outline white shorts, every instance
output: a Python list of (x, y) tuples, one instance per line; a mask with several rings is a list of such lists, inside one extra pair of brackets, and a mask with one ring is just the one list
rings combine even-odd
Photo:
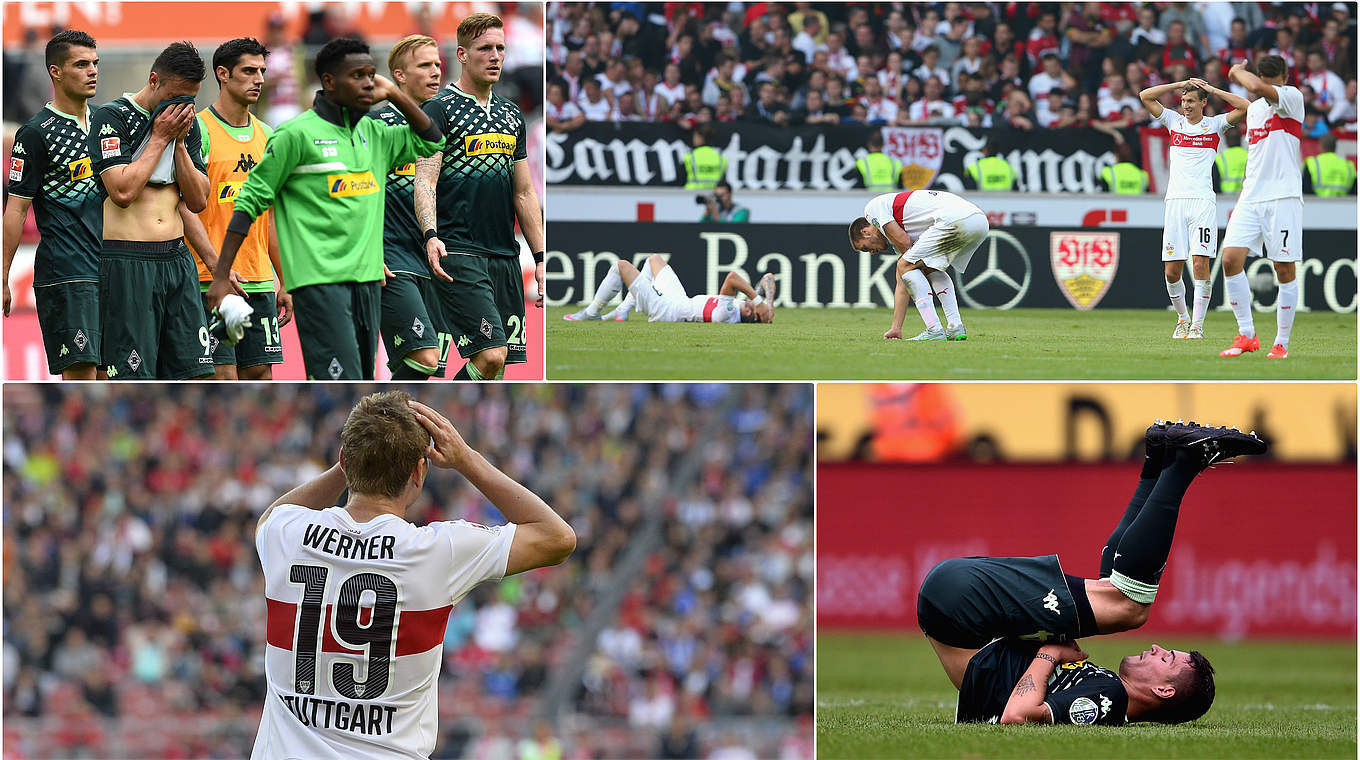
[(1243, 247), (1248, 249), (1250, 257), (1262, 255), (1262, 246), (1268, 259), (1278, 262), (1298, 262), (1302, 260), (1302, 200), (1298, 198), (1282, 198), (1259, 202), (1239, 202), (1230, 216), (1224, 236), (1223, 247)]
[(948, 221), (940, 221), (928, 228), (902, 257), (909, 262), (923, 261), (931, 269), (943, 270), (952, 264), (957, 272), (961, 272), (965, 269), (973, 254), (986, 238), (989, 231), (988, 219), (983, 213), (972, 213), (962, 218)]
[(650, 264), (646, 264), (628, 289), (637, 300), (638, 309), (647, 316), (649, 321), (679, 322), (681, 310), (687, 305), (688, 297), (683, 286), (671, 266), (667, 266), (657, 275), (653, 276)]
[(1216, 205), (1213, 199), (1178, 198), (1165, 200), (1162, 261), (1187, 261), (1191, 255), (1213, 258), (1216, 254), (1218, 238), (1216, 219)]

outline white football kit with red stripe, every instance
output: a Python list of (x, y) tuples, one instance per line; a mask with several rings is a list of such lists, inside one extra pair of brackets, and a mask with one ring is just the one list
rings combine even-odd
[(864, 209), (864, 217), (881, 231), (887, 223), (896, 221), (914, 242), (902, 257), (909, 262), (923, 261), (931, 269), (943, 270), (952, 264), (957, 271), (963, 271), (976, 250), (987, 236), (989, 228), (985, 214), (975, 205), (952, 193), (930, 190), (882, 194), (872, 199)]
[(392, 514), (357, 523), (343, 507), (315, 510), (295, 505), (279, 505), (256, 533), (256, 546), (264, 571), (268, 615), (266, 661), (267, 696), (252, 758), (428, 758), (438, 737), (437, 688), (445, 632), (450, 609), (480, 582), (503, 578), (516, 525), (488, 527), (462, 521), (436, 522), (421, 528)]
[(644, 267), (629, 289), (636, 299), (639, 311), (647, 316), (649, 321), (662, 322), (706, 322), (735, 324), (741, 321), (739, 301), (735, 297), (723, 295), (688, 295), (673, 268), (666, 266), (659, 274), (653, 275), (650, 265)]
[(1273, 261), (1302, 261), (1302, 162), (1300, 150), (1304, 104), (1303, 96), (1297, 88), (1285, 85), (1273, 85), (1279, 97), (1274, 105), (1263, 97), (1251, 103), (1244, 123), (1248, 140), (1248, 157), (1242, 191), (1228, 223), (1224, 238), (1224, 247), (1246, 247), (1253, 256), (1263, 252)]
[(1222, 133), (1229, 128), (1226, 115), (1205, 116), (1193, 125), (1177, 110), (1164, 108), (1158, 119), (1170, 132), (1169, 174), (1164, 207), (1163, 261), (1186, 261), (1190, 255), (1212, 257), (1216, 255), (1218, 238), (1215, 199), (1212, 184), (1212, 171)]

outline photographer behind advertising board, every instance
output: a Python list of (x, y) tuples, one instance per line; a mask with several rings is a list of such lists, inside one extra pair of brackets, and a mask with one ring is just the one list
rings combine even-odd
[(697, 195), (696, 204), (705, 206), (705, 212), (699, 222), (721, 222), (744, 223), (749, 222), (749, 209), (734, 203), (732, 197), (732, 188), (728, 182), (721, 180), (716, 185), (714, 191), (711, 195)]

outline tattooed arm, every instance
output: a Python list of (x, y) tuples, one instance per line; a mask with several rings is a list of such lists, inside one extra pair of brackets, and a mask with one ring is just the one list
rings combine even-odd
[(418, 158), (416, 162), (414, 190), (414, 208), (417, 221), (425, 240), (427, 259), (433, 274), (443, 280), (452, 281), (442, 268), (440, 262), (446, 251), (444, 244), (433, 232), (437, 230), (436, 199), (436, 187), (442, 159), (442, 152), (438, 152), (431, 156)]
[(1053, 723), (1052, 714), (1044, 701), (1047, 691), (1048, 680), (1059, 663), (1080, 661), (1088, 656), (1073, 642), (1062, 645), (1045, 645), (1038, 650), (1032, 663), (1021, 677), (1007, 702), (1000, 722), (1004, 724)]

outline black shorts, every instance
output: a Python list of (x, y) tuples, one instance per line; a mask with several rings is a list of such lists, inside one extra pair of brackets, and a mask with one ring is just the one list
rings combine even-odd
[(507, 348), (506, 365), (527, 362), (523, 276), (518, 258), (461, 254), (448, 254), (441, 259), (441, 267), (454, 281), (434, 280), (445, 324), (461, 357), (467, 359), (486, 349), (502, 346)]
[[(283, 360), (275, 294), (271, 292), (252, 292), (245, 301), (252, 307), (251, 324), (246, 328), (242, 337), (234, 346), (219, 340), (215, 335), (210, 334), (210, 349), (214, 365), (230, 365), (241, 367), (280, 364)], [(206, 318), (210, 325), (214, 319), (207, 305), (205, 292), (202, 296)]]
[(298, 336), (308, 380), (374, 380), (381, 311), (381, 282), (345, 283), (308, 285), (289, 290), (293, 298)]
[(996, 638), (1015, 637), (1043, 642), (1071, 640), (1097, 632), (1082, 578), (1064, 574), (1056, 554), (1038, 557), (970, 557), (949, 559), (937, 564), (927, 575), (918, 594), (918, 623), (928, 636), (947, 645), (964, 648), (979, 648)]
[(443, 324), (437, 293), (430, 279), (401, 271), (385, 283), (381, 295), (381, 331), (388, 358), (388, 368), (396, 371), (408, 353), (423, 348), (439, 348), (438, 370), (434, 376), (443, 377), (451, 337)]
[(99, 364), (101, 338), (98, 283), (91, 281), (76, 281), (34, 287), (35, 304), (50, 374), (55, 375), (76, 364)]
[(99, 304), (102, 333), (101, 364), (111, 379), (183, 379), (213, 375), (209, 336), (200, 295), (198, 272), (183, 238), (154, 242), (104, 240), (100, 256)]

